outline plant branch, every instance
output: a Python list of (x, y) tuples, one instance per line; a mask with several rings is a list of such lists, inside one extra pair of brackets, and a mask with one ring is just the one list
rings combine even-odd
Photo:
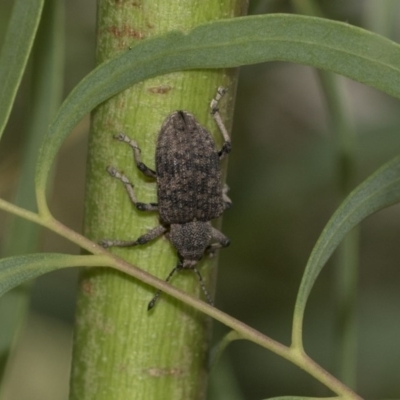
[(311, 359), (302, 351), (293, 346), (288, 347), (274, 340), (253, 328), (208, 304), (186, 293), (140, 269), (132, 265), (76, 232), (67, 227), (52, 217), (50, 218), (45, 218), (37, 214), (14, 205), (0, 198), (0, 209), (7, 211), (13, 214), (39, 224), (67, 239), (93, 254), (102, 255), (102, 264), (113, 268), (127, 274), (172, 296), (215, 319), (227, 326), (233, 329), (236, 333), (231, 335), (236, 339), (246, 339), (261, 346), (286, 359), (307, 372), (334, 392), (341, 396), (351, 399), (360, 399), (360, 397), (348, 388)]

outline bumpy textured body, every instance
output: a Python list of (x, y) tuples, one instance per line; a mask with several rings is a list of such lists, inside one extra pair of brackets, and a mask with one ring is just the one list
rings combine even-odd
[(158, 210), (162, 222), (169, 224), (182, 224), (196, 220), (206, 222), (219, 217), (226, 207), (223, 198), (219, 156), (213, 140), (208, 131), (198, 123), (192, 114), (180, 110), (171, 114), (165, 121), (160, 131), (157, 144), (156, 157), (156, 171), (158, 187)]

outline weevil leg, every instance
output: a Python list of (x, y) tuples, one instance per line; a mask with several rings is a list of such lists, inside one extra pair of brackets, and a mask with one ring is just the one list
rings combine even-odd
[(211, 244), (207, 247), (205, 252), (211, 257), (213, 257), (217, 249), (222, 248), (229, 246), (230, 242), (229, 238), (227, 237), (222, 233), (218, 230), (213, 227), (212, 228), (212, 236), (211, 240), (216, 242)]
[[(181, 260), (180, 259), (176, 267), (171, 270), (165, 281), (168, 282), (170, 282), (169, 281), (175, 273), (183, 268), (183, 264)], [(155, 306), (156, 302), (160, 296), (162, 292), (161, 290), (157, 290), (156, 294), (155, 295), (149, 303), (148, 306), (148, 311), (149, 311)]]
[(105, 248), (114, 247), (132, 247), (138, 245), (142, 245), (160, 236), (165, 233), (167, 229), (161, 225), (154, 228), (138, 238), (139, 239), (129, 241), (104, 239), (99, 242), (100, 245)]
[(219, 102), (224, 95), (227, 91), (227, 88), (219, 87), (215, 96), (210, 104), (210, 111), (224, 139), (224, 143), (221, 149), (218, 153), (221, 160), (231, 151), (231, 140), (228, 132), (222, 120), (219, 110), (218, 106)]
[(118, 140), (126, 143), (132, 148), (133, 152), (134, 159), (137, 166), (140, 171), (147, 176), (154, 178), (156, 178), (156, 172), (148, 167), (142, 162), (141, 157), (141, 151), (136, 142), (123, 133), (119, 133), (119, 134), (114, 135), (114, 138)]
[(119, 172), (115, 167), (109, 166), (106, 171), (113, 177), (119, 180), (123, 183), (131, 201), (135, 205), (138, 210), (145, 211), (158, 211), (158, 203), (146, 203), (138, 202), (135, 194), (133, 185), (125, 175)]
[[(199, 283), (202, 290), (209, 304), (213, 306), (213, 301), (206, 287), (202, 276), (198, 269), (194, 266), (190, 266), (189, 268), (194, 270), (199, 280)], [(178, 265), (174, 268), (172, 270), (167, 277), (165, 281), (168, 282), (172, 277), (175, 273), (185, 268), (184, 263), (181, 259), (178, 263)], [(148, 306), (148, 311), (152, 309), (155, 305), (162, 292), (161, 290), (157, 290), (156, 294), (155, 295), (149, 303)]]
[(229, 198), (227, 194), (229, 190), (229, 186), (226, 184), (224, 184), (222, 192), (223, 200), (225, 204), (225, 209), (227, 209), (231, 208), (232, 204), (232, 200)]

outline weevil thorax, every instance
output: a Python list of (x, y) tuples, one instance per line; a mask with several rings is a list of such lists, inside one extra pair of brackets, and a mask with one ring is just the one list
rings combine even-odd
[(185, 224), (173, 224), (170, 226), (169, 239), (177, 250), (179, 254), (185, 261), (184, 265), (187, 269), (195, 265), (202, 257), (211, 240), (212, 230), (210, 223), (199, 221), (193, 221)]

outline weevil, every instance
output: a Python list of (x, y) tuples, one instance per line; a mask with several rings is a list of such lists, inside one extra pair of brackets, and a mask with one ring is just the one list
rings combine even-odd
[[(156, 167), (155, 171), (148, 167), (142, 162), (140, 149), (136, 141), (122, 133), (115, 135), (114, 138), (129, 145), (133, 151), (134, 160), (138, 168), (144, 175), (156, 179), (158, 203), (144, 203), (137, 201), (133, 185), (127, 177), (112, 166), (107, 167), (108, 173), (123, 183), (132, 203), (141, 211), (158, 211), (160, 224), (135, 240), (114, 240), (105, 239), (99, 242), (104, 247), (130, 247), (144, 244), (164, 234), (176, 249), (179, 261), (176, 267), (172, 270), (166, 279), (167, 283), (178, 270), (191, 269), (196, 273), (203, 291), (209, 303), (213, 304), (211, 297), (206, 289), (203, 279), (196, 265), (206, 253), (211, 255), (219, 248), (229, 246), (229, 239), (212, 225), (210, 221), (218, 217), (232, 204), (227, 195), (227, 187), (222, 185), (220, 162), (231, 150), (231, 143), (229, 135), (220, 115), (218, 105), (226, 90), (220, 86), (210, 105), (210, 111), (224, 139), (223, 147), (218, 151), (209, 132), (188, 111), (176, 111), (171, 113), (163, 123), (158, 136), (155, 158)], [(153, 308), (162, 291), (158, 291), (148, 305), (148, 310)]]

